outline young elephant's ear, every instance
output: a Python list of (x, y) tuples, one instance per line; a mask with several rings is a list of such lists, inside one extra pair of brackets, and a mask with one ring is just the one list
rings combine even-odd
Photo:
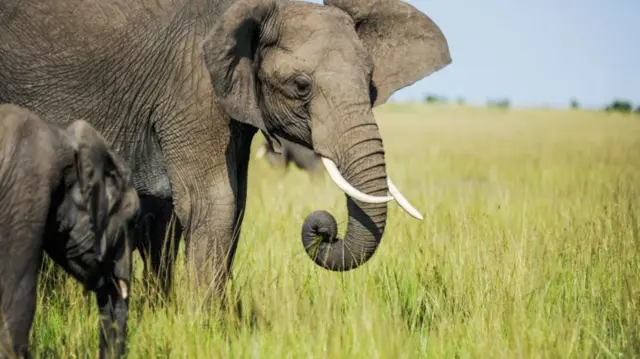
[(334, 6), (348, 13), (353, 19), (356, 25), (356, 30), (363, 43), (373, 58), (374, 64), (371, 93), (372, 106), (384, 104), (393, 93), (402, 88), (408, 86), (425, 77), (444, 68), (452, 62), (447, 41), (440, 29), (429, 17), (410, 5), (399, 0), (324, 0), (325, 5)]
[(257, 69), (261, 50), (277, 41), (277, 33), (275, 26), (269, 24), (277, 10), (277, 0), (242, 0), (234, 3), (220, 16), (215, 26), (203, 41), (201, 50), (203, 58), (209, 73), (214, 93), (226, 113), (233, 119), (253, 126), (261, 130), (266, 130), (259, 106), (258, 95)]
[(129, 175), (128, 171), (109, 147), (103, 137), (86, 121), (78, 120), (69, 125), (67, 131), (76, 143), (75, 156), (75, 164), (77, 176), (77, 181), (81, 195), (81, 207), (85, 208), (89, 215), (92, 227), (96, 237), (96, 251), (98, 259), (101, 263), (109, 248), (106, 233), (112, 209), (122, 200)]

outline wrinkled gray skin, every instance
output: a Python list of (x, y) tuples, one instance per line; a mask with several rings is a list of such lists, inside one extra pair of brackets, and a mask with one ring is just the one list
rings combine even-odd
[[(102, 133), (132, 168), (134, 185), (140, 194), (143, 208), (150, 197), (171, 204), (186, 237), (187, 257), (202, 287), (211, 283), (220, 292), (230, 272), (245, 208), (251, 139), (257, 130), (298, 143), (335, 162), (344, 179), (363, 193), (376, 196), (387, 195), (386, 169), (383, 142), (371, 108), (384, 103), (397, 90), (447, 66), (451, 60), (445, 36), (429, 18), (411, 6), (397, 0), (326, 0), (324, 5), (286, 0), (49, 0), (0, 0), (0, 101), (16, 102), (38, 113), (48, 113), (64, 124), (67, 118), (84, 117)], [(306, 218), (302, 235), (307, 251), (319, 266), (339, 272), (358, 267), (372, 257), (382, 238), (387, 218), (387, 204), (366, 204), (347, 197), (348, 229), (342, 242), (331, 231), (334, 218), (317, 211)]]
[(100, 329), (100, 357), (105, 358), (110, 353), (124, 353), (129, 299), (123, 297), (119, 282), (124, 281), (129, 288), (133, 247), (125, 236), (118, 235), (132, 225), (139, 206), (138, 197), (130, 181), (130, 173), (122, 159), (110, 150), (106, 142), (88, 123), (81, 120), (72, 122), (66, 129), (48, 123), (26, 109), (3, 103), (0, 107), (0, 207), (3, 211), (0, 221), (0, 329), (0, 358), (16, 355), (28, 357), (28, 338), (34, 316), (38, 273), (44, 252), (89, 290), (95, 292), (100, 313), (103, 317)]
[(257, 158), (261, 158), (265, 157), (272, 166), (283, 166), (286, 172), (288, 171), (289, 165), (292, 163), (302, 170), (308, 171), (311, 175), (318, 174), (322, 171), (322, 164), (320, 160), (321, 157), (311, 150), (306, 147), (284, 139), (279, 139), (280, 147), (277, 151), (271, 141), (265, 141), (259, 150)]

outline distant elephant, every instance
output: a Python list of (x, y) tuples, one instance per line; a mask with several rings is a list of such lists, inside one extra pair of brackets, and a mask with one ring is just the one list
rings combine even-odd
[(315, 174), (323, 168), (319, 166), (321, 156), (306, 147), (284, 139), (279, 139), (280, 145), (280, 153), (276, 151), (271, 143), (266, 141), (259, 148), (256, 154), (256, 159), (266, 158), (272, 166), (284, 166), (285, 171), (287, 171), (290, 163), (294, 163), (300, 169), (307, 171), (311, 174)]
[(213, 284), (213, 291), (223, 295), (237, 245), (247, 198), (247, 174), (253, 135), (259, 130), (268, 138), (283, 138), (318, 152), (331, 179), (347, 194), (348, 224), (344, 240), (336, 241), (335, 220), (328, 212), (315, 212), (306, 218), (301, 236), (307, 252), (317, 264), (329, 270), (344, 271), (358, 267), (373, 256), (380, 243), (387, 222), (387, 202), (394, 200), (416, 218), (422, 218), (387, 177), (383, 142), (371, 108), (385, 103), (393, 93), (452, 63), (447, 41), (439, 28), (431, 19), (410, 5), (397, 0), (325, 0), (324, 4), (284, 0), (107, 0), (101, 1), (67, 0), (0, 0), (0, 101), (17, 103), (39, 114), (50, 114), (63, 125), (76, 116), (85, 118), (101, 132), (132, 168), (133, 182), (140, 195), (143, 209), (150, 199), (171, 203), (179, 224), (183, 227), (189, 270), (201, 286)]
[(84, 284), (86, 290), (95, 291), (101, 317), (100, 340), (100, 357), (105, 358), (109, 354), (122, 354), (125, 349), (133, 245), (126, 236), (118, 235), (131, 227), (139, 206), (139, 200), (130, 180), (130, 171), (119, 156), (110, 150), (104, 139), (88, 123), (81, 120), (74, 121), (65, 129), (48, 123), (26, 109), (10, 104), (1, 104), (0, 109), (0, 207), (3, 211), (0, 222), (0, 358), (17, 355), (28, 358), (28, 341), (36, 304), (36, 289), (41, 260), (44, 252), (76, 279)]

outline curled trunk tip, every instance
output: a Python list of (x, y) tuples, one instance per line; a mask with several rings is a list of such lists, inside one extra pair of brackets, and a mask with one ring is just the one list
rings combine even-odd
[[(317, 210), (308, 215), (303, 224), (301, 237), (304, 248), (309, 257), (319, 266), (327, 270), (338, 272), (346, 272), (357, 268), (368, 261), (374, 254), (379, 244), (382, 233), (372, 222), (361, 228), (355, 228), (350, 224), (344, 239), (338, 237), (338, 227), (334, 216), (325, 210)], [(349, 211), (358, 212), (363, 211), (352, 199), (348, 199)], [(375, 205), (386, 207), (385, 203)], [(355, 227), (360, 227), (357, 223)]]
[(337, 223), (333, 215), (326, 211), (322, 210), (317, 210), (308, 215), (303, 223), (301, 237), (306, 252), (313, 261), (319, 266), (329, 270), (338, 270), (328, 260), (327, 255), (332, 252), (331, 247), (335, 246), (336, 242), (341, 241), (337, 236)]

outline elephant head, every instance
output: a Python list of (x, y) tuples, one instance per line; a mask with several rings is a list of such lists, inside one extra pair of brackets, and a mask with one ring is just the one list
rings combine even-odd
[[(110, 148), (104, 138), (88, 123), (82, 120), (76, 120), (67, 127), (66, 134), (73, 147), (73, 171), (67, 176), (66, 186), (70, 189), (67, 194), (66, 206), (62, 205), (59, 215), (61, 222), (70, 227), (66, 253), (67, 257), (65, 268), (77, 278), (83, 280), (87, 290), (95, 291), (102, 320), (100, 335), (100, 357), (106, 357), (114, 351), (120, 355), (124, 352), (126, 337), (126, 323), (128, 315), (128, 298), (131, 279), (133, 245), (128, 232), (132, 231), (140, 208), (139, 198), (131, 180), (131, 174), (123, 159)], [(73, 248), (85, 248), (90, 246), (94, 249), (87, 251), (83, 255), (75, 256)]]
[(307, 216), (301, 235), (307, 251), (317, 264), (329, 270), (346, 271), (357, 267), (371, 258), (379, 244), (386, 224), (387, 202), (394, 199), (408, 212), (418, 218), (422, 218), (387, 177), (383, 142), (371, 108), (386, 102), (394, 92), (447, 66), (451, 61), (448, 44), (439, 27), (428, 17), (410, 5), (397, 0), (325, 0), (324, 5), (305, 2), (269, 0), (241, 0), (228, 7), (202, 44), (202, 53), (218, 103), (232, 119), (254, 126), (273, 139), (280, 137), (313, 149), (319, 155), (332, 180), (346, 193), (349, 216), (347, 232), (343, 240), (337, 241), (335, 219), (323, 210)]
[(84, 280), (88, 289), (94, 289), (102, 285), (109, 275), (115, 276), (123, 293), (128, 292), (129, 273), (131, 268), (132, 243), (120, 243), (121, 239), (128, 242), (128, 235), (122, 235), (133, 225), (134, 219), (139, 210), (139, 198), (131, 182), (131, 176), (129, 168), (125, 166), (124, 162), (108, 145), (102, 136), (86, 121), (76, 120), (67, 127), (66, 132), (74, 150), (73, 163), (75, 170), (67, 179), (69, 206), (63, 206), (60, 214), (62, 221), (70, 226), (70, 246), (84, 244), (89, 237), (93, 239), (93, 260), (85, 257), (83, 265), (88, 266)]

